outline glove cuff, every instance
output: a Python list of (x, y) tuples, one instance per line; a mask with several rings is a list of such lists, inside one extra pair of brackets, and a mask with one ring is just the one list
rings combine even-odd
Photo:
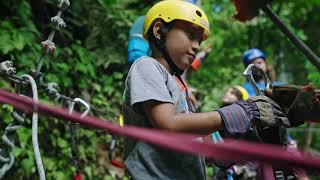
[[(250, 126), (252, 118), (249, 117), (248, 114), (242, 106), (243, 105), (235, 104), (231, 104), (233, 105), (226, 106), (217, 110), (219, 113), (224, 123), (226, 129), (228, 133), (233, 134), (242, 134), (247, 132)], [(244, 100), (242, 103), (246, 103)], [(251, 105), (246, 105), (249, 106)]]

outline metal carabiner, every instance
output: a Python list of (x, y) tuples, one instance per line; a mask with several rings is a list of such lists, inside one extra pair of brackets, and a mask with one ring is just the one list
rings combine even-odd
[(75, 103), (78, 103), (83, 105), (87, 108), (86, 109), (81, 115), (81, 117), (83, 117), (87, 115), (90, 111), (90, 105), (86, 102), (80, 98), (76, 98), (70, 103), (69, 108), (69, 114), (73, 114), (72, 113), (74, 109)]
[(265, 84), (265, 88), (271, 88), (271, 84), (270, 80), (266, 74), (261, 68), (254, 64), (249, 64), (245, 70), (244, 70), (243, 74), (251, 85), (252, 85), (257, 95), (264, 95), (264, 92), (259, 89), (255, 80), (253, 76), (253, 72), (256, 71), (260, 71), (262, 73)]
[[(81, 176), (80, 166), (79, 159), (77, 155), (76, 138), (76, 126), (75, 128), (76, 123), (70, 122), (69, 123), (70, 130), (71, 136), (71, 147), (72, 161), (73, 163), (76, 168), (76, 174), (74, 178), (75, 179), (82, 179)], [(83, 117), (87, 115), (90, 111), (90, 105), (86, 102), (80, 98), (75, 98), (69, 105), (69, 114), (72, 114), (74, 110), (75, 103), (78, 103), (83, 105), (86, 109), (81, 115), (81, 117)]]
[[(269, 88), (270, 90), (272, 87), (272, 85), (270, 80), (264, 71), (256, 65), (250, 63), (243, 73), (243, 75), (247, 78), (248, 82), (252, 85), (257, 95), (265, 95), (265, 93), (261, 90), (259, 89), (253, 76), (254, 71), (260, 71), (262, 74), (265, 84), (265, 89)], [(261, 134), (266, 134), (266, 133), (270, 134), (271, 131), (273, 135), (275, 133), (273, 132), (278, 132), (279, 136), (279, 143), (281, 144), (285, 141), (286, 137), (286, 128), (282, 125), (277, 126), (279, 127), (267, 127), (263, 129), (257, 129), (257, 127), (255, 126), (253, 126), (253, 132), (256, 136), (261, 142), (265, 142), (263, 138), (261, 138)]]

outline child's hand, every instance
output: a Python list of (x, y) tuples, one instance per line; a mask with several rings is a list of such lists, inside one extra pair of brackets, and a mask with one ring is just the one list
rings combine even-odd
[[(289, 128), (290, 124), (290, 123), (288, 119), (280, 106), (274, 101), (268, 97), (266, 96), (253, 96), (255, 97), (250, 97), (247, 101), (239, 102), (238, 104), (242, 106), (246, 111), (249, 115), (253, 116), (254, 121), (253, 124), (258, 126), (259, 127), (275, 127), (279, 125), (280, 124), (284, 125)], [(254, 108), (256, 105), (256, 109)]]

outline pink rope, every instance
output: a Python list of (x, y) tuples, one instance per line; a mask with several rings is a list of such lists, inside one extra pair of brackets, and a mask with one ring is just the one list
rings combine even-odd
[(30, 113), (36, 111), (43, 116), (54, 117), (67, 121), (78, 123), (96, 129), (108, 130), (113, 133), (129, 137), (169, 149), (191, 154), (202, 155), (208, 158), (227, 160), (235, 162), (242, 161), (247, 161), (260, 162), (273, 165), (275, 167), (295, 167), (316, 169), (320, 170), (320, 156), (314, 157), (307, 154), (290, 153), (279, 147), (272, 145), (259, 144), (241, 141), (226, 140), (224, 143), (214, 144), (211, 142), (198, 142), (193, 139), (200, 136), (195, 134), (177, 133), (154, 129), (150, 129), (131, 126), (125, 126), (121, 127), (104, 120), (92, 116), (80, 117), (81, 115), (78, 113), (69, 114), (67, 109), (56, 107), (50, 107), (41, 103), (37, 104), (32, 101), (31, 99), (14, 94), (0, 88), (0, 102), (12, 105), (16, 108), (27, 113)]

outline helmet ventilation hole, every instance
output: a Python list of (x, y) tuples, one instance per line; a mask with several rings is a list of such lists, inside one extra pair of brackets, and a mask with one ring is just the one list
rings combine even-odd
[(201, 12), (197, 10), (196, 13), (199, 17), (202, 17), (202, 13)]

